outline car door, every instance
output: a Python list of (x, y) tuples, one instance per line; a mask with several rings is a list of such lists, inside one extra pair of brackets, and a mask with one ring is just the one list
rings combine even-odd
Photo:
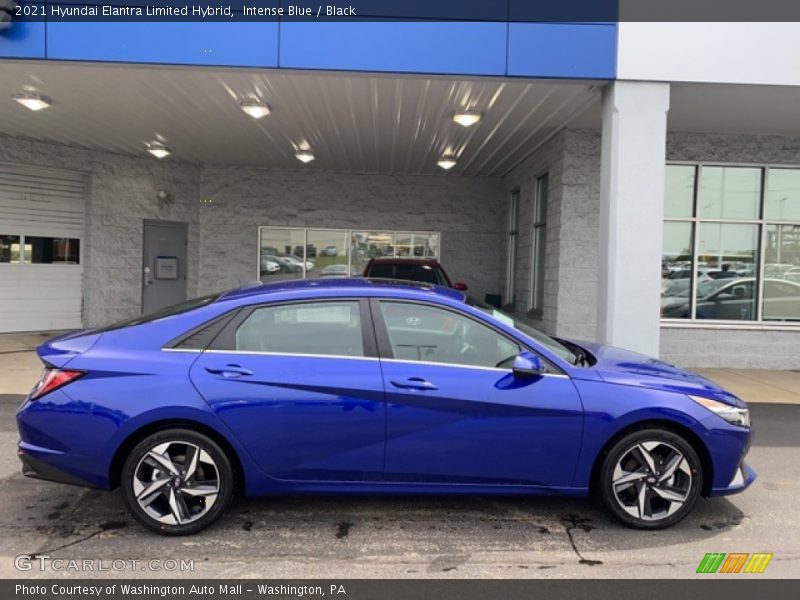
[(367, 301), (336, 299), (267, 305), (243, 309), (192, 366), (191, 377), (197, 388), (265, 472), (271, 477), (284, 480), (367, 481), (380, 479), (384, 457), (385, 431), (385, 409), (383, 385)]
[(395, 482), (441, 484), (527, 485), (551, 488), (571, 486), (582, 438), (583, 414), (580, 398), (570, 378), (551, 365), (547, 374), (533, 377), (516, 377), (509, 366), (520, 350), (520, 344), (474, 316), (441, 306), (416, 302), (373, 300), (372, 305), (387, 396), (387, 434), (385, 480)]

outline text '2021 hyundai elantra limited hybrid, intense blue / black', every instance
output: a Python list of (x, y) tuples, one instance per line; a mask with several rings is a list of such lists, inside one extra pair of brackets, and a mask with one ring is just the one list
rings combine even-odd
[(617, 520), (637, 528), (654, 529), (675, 524), (690, 511), (698, 498), (739, 492), (750, 486), (756, 475), (744, 461), (751, 435), (746, 403), (705, 378), (654, 359), (618, 348), (552, 338), (502, 312), (449, 288), (389, 280), (327, 279), (256, 285), (201, 298), (102, 329), (79, 331), (49, 341), (37, 349), (46, 369), (17, 414), (23, 472), (35, 477), (121, 491), (130, 513), (145, 527), (166, 534), (189, 534), (203, 529), (219, 518), (237, 491), (250, 495), (311, 493), (596, 495)]

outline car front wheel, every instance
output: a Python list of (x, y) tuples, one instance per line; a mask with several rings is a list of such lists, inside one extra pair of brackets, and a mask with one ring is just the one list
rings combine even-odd
[(704, 476), (701, 462), (695, 450), (683, 437), (669, 430), (657, 428), (647, 428), (630, 433), (615, 443), (606, 454), (601, 469), (599, 480), (601, 501), (617, 519), (629, 526), (642, 529), (659, 529), (671, 526), (685, 517), (691, 510), (700, 494)]
[(234, 478), (230, 461), (223, 450), (210, 438), (196, 431), (185, 429), (170, 429), (157, 432), (142, 440), (126, 458), (121, 477), (122, 494), (128, 510), (137, 521), (147, 528), (165, 535), (185, 535), (195, 533), (209, 526), (219, 518), (233, 497)]

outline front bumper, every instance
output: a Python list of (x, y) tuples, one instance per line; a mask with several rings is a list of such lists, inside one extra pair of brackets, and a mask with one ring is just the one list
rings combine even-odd
[(727, 486), (718, 488), (712, 488), (710, 496), (721, 496), (739, 493), (747, 489), (756, 479), (757, 475), (753, 468), (743, 461), (736, 471), (733, 478)]

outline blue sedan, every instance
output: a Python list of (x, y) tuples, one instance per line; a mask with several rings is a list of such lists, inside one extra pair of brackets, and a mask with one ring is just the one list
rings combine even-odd
[(622, 349), (549, 337), (511, 316), (448, 288), (388, 280), (326, 279), (250, 286), (195, 300), (102, 329), (79, 331), (49, 341), (36, 350), (46, 366), (41, 378), (18, 412), (19, 454), (26, 475), (106, 489), (119, 487), (132, 516), (147, 528), (168, 535), (190, 534), (218, 520), (237, 490), (249, 495), (312, 493), (596, 495), (615, 518), (632, 527), (660, 529), (683, 519), (699, 497), (742, 492), (756, 477), (744, 460), (752, 434), (745, 402), (706, 379), (657, 360)]

